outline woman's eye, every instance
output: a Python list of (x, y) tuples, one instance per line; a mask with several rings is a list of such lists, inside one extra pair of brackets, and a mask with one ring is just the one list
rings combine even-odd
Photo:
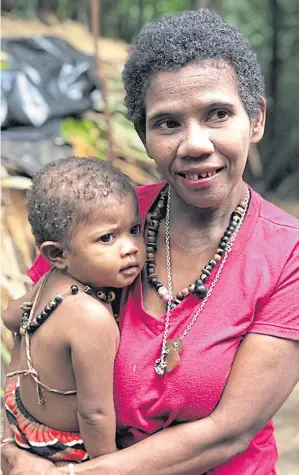
[(140, 225), (136, 225), (132, 227), (130, 231), (132, 235), (138, 235), (141, 231), (141, 227)]
[(112, 241), (113, 240), (113, 236), (110, 232), (109, 234), (104, 234), (106, 235), (101, 236), (99, 240), (104, 243), (108, 243)]
[(229, 113), (227, 110), (221, 109), (220, 109), (213, 111), (209, 116), (209, 120), (211, 121), (224, 120), (228, 117)]
[(169, 119), (165, 120), (165, 119), (157, 123), (157, 127), (163, 130), (167, 130), (176, 128), (179, 125), (177, 121), (172, 119)]

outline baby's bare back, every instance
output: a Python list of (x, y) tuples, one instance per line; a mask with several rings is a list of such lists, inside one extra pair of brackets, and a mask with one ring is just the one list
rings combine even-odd
[[(102, 307), (103, 303), (99, 302), (82, 292), (76, 295), (70, 295), (64, 300), (30, 338), (30, 351), (33, 367), (37, 372), (41, 382), (54, 389), (64, 392), (76, 389), (76, 382), (73, 367), (70, 339), (71, 335), (75, 333), (80, 336), (80, 332), (88, 319), (93, 318), (92, 311), (95, 305)], [(77, 408), (77, 395), (62, 395), (45, 390), (44, 395), (47, 401), (43, 404), (39, 404), (36, 383), (30, 375), (20, 377), (20, 391), (22, 403), (29, 413), (41, 423), (56, 429), (64, 431), (79, 431)], [(58, 293), (62, 294), (70, 289), (59, 289), (54, 285), (44, 290), (41, 300), (35, 310), (35, 314), (39, 313), (50, 300)], [(22, 339), (20, 365), (20, 369), (27, 369), (26, 352), (24, 337)], [(78, 338), (76, 348), (80, 352), (80, 344), (87, 346), (88, 342), (86, 335), (82, 341)], [(115, 335), (116, 349), (118, 342), (118, 329), (115, 323), (114, 329)], [(91, 356), (93, 348), (89, 348)], [(94, 366), (98, 363), (93, 361)]]
[[(32, 365), (37, 372), (41, 382), (52, 388), (63, 392), (76, 389), (76, 385), (72, 366), (70, 349), (67, 340), (68, 327), (72, 324), (72, 315), (65, 315), (65, 307), (62, 303), (49, 318), (30, 338), (30, 350), (32, 361)], [(64, 395), (53, 393), (48, 391), (44, 391), (46, 401), (43, 405), (38, 403), (37, 387), (35, 382), (31, 376), (20, 376), (20, 383), (21, 399), (23, 404), (30, 414), (40, 422), (53, 428), (65, 431), (79, 431), (77, 416), (77, 395)], [(27, 364), (26, 360), (25, 345), (24, 339), (22, 339), (21, 350), (21, 360), (20, 369), (25, 369)]]

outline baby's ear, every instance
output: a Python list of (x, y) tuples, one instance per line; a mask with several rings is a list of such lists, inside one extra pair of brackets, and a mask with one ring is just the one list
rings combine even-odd
[(40, 251), (45, 258), (47, 259), (50, 264), (58, 269), (63, 270), (67, 268), (67, 256), (65, 251), (65, 247), (61, 244), (57, 242), (49, 241), (44, 241), (40, 247)]

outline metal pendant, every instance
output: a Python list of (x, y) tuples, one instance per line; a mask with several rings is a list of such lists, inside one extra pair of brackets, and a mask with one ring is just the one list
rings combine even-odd
[(160, 358), (158, 359), (157, 359), (155, 364), (154, 367), (155, 370), (158, 375), (160, 376), (164, 375), (166, 367), (166, 363)]
[(183, 340), (179, 338), (174, 339), (168, 339), (166, 342), (166, 349), (162, 353), (160, 358), (156, 360), (155, 367), (154, 365), (155, 370), (158, 375), (163, 375), (172, 371), (180, 364), (180, 357), (179, 355), (183, 347)]
[(168, 350), (168, 354), (166, 356), (165, 360), (166, 366), (166, 370), (164, 370), (168, 373), (174, 370), (180, 363), (180, 355), (179, 355), (183, 347), (183, 340), (179, 338), (175, 339), (168, 339), (166, 342), (166, 349)]
[(160, 358), (156, 360), (154, 367), (155, 370), (157, 374), (161, 376), (164, 375), (164, 374), (166, 370), (167, 364), (165, 360), (165, 357), (168, 355), (169, 351), (170, 350), (163, 350)]

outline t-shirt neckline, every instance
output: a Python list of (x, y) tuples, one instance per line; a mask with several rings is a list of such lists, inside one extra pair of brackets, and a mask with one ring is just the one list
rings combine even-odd
[[(222, 280), (228, 273), (230, 269), (244, 250), (253, 232), (260, 213), (261, 201), (259, 195), (248, 185), (251, 195), (248, 210), (244, 221), (237, 236), (219, 279)], [(155, 317), (145, 310), (143, 302), (142, 281), (142, 277), (140, 273), (131, 290), (134, 294), (134, 300), (138, 307), (140, 319), (153, 333), (158, 334), (164, 331), (165, 318), (166, 313), (160, 317)], [(195, 295), (191, 295), (178, 306), (171, 311), (170, 328), (172, 324), (176, 323), (181, 314), (185, 316), (187, 311), (190, 315), (190, 320), (198, 308), (201, 302)], [(167, 184), (165, 180), (154, 187), (146, 198), (143, 198), (144, 202), (140, 203), (142, 207), (141, 214), (144, 221), (150, 209), (161, 191)], [(212, 275), (212, 280), (208, 279), (210, 284), (213, 279)], [(216, 287), (213, 292), (218, 292)], [(214, 271), (217, 272), (217, 266)]]

